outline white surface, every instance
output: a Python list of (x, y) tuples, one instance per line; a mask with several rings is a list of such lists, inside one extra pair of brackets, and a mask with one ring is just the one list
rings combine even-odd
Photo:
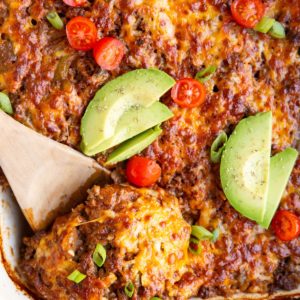
[[(19, 253), (21, 238), (25, 229), (29, 226), (26, 223), (20, 211), (9, 190), (4, 191), (0, 185), (0, 231), (3, 242), (3, 250), (5, 255), (5, 259), (14, 267), (16, 266), (19, 257)], [(14, 282), (10, 279), (2, 263), (0, 262), (0, 300), (26, 300), (31, 299), (22, 292), (17, 289)], [(0, 258), (2, 262), (2, 258), (0, 253)]]
[(0, 264), (0, 299), (3, 300), (26, 300), (30, 299), (21, 292), (16, 289), (15, 284), (11, 281), (4, 268), (2, 264)]

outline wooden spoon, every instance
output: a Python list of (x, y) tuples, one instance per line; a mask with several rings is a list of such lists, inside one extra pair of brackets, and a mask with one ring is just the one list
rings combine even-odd
[(40, 230), (45, 228), (59, 214), (74, 206), (86, 192), (87, 188), (94, 183), (108, 183), (110, 176), (109, 171), (100, 166), (96, 161), (83, 155), (69, 147), (54, 141), (35, 132), (16, 121), (0, 110), (0, 165), (7, 178), (17, 200), (25, 216), (34, 231)]

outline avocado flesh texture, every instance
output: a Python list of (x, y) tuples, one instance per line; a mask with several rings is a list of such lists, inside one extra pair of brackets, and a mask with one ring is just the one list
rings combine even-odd
[(93, 149), (114, 135), (120, 117), (128, 110), (132, 107), (149, 107), (171, 88), (175, 84), (175, 80), (167, 74), (161, 71), (154, 69), (141, 69), (132, 71), (120, 76), (104, 85), (96, 94), (94, 98), (89, 105), (82, 119), (81, 128), (81, 134), (83, 138), (83, 142), (87, 150)]
[(142, 151), (157, 139), (158, 136), (162, 133), (162, 129), (157, 126), (155, 127), (150, 129), (136, 136), (120, 145), (119, 147), (110, 154), (106, 163), (107, 164), (113, 164), (127, 159), (141, 152)]
[(287, 148), (287, 149), (271, 158), (270, 169), (270, 178), (266, 209), (264, 217), (262, 223), (259, 224), (266, 229), (268, 228), (277, 209), (280, 203), (280, 201), (284, 192), (290, 176), (297, 158), (298, 153), (295, 149), (291, 148)]
[(263, 221), (266, 208), (267, 198), (269, 187), (270, 159), (272, 132), (272, 112), (265, 112), (246, 118), (239, 122), (234, 131), (228, 140), (222, 156), (220, 169), (221, 181), (224, 192), (231, 205), (244, 216), (259, 223)]
[(159, 124), (171, 118), (174, 114), (165, 105), (159, 102), (155, 102), (149, 107), (140, 107), (138, 110), (133, 107), (124, 113), (119, 120), (116, 128), (115, 133), (112, 137), (106, 140), (93, 149), (87, 149), (83, 143), (82, 143), (81, 147), (83, 152), (87, 155), (91, 156), (106, 150), (115, 146)]

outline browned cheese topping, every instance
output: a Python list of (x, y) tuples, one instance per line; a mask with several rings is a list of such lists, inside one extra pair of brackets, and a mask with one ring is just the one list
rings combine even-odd
[[(221, 129), (230, 132), (242, 118), (266, 110), (273, 110), (273, 134), (272, 149), (273, 155), (290, 145), (300, 150), (300, 0), (265, 0), (266, 15), (275, 18), (286, 27), (287, 38), (279, 40), (240, 26), (232, 19), (229, 0), (94, 0), (85, 8), (71, 8), (59, 0), (1, 0), (0, 5), (0, 90), (8, 91), (15, 111), (14, 116), (17, 120), (49, 137), (76, 148), (80, 142), (80, 121), (86, 107), (98, 89), (107, 81), (132, 69), (158, 67), (177, 79), (191, 77), (208, 65), (218, 65), (217, 71), (206, 84), (207, 96), (203, 106), (187, 110), (176, 105), (168, 93), (162, 100), (176, 115), (163, 125), (163, 134), (143, 153), (157, 161), (162, 168), (162, 176), (154, 191), (138, 190), (120, 185), (100, 189), (96, 187), (91, 191), (87, 205), (77, 207), (70, 215), (58, 219), (49, 233), (41, 233), (26, 241), (27, 248), (23, 265), (23, 272), (34, 289), (45, 299), (125, 299), (124, 288), (127, 281), (133, 281), (136, 291), (133, 299), (149, 299), (156, 295), (164, 299), (184, 299), (198, 295), (204, 298), (219, 295), (231, 295), (239, 292), (254, 293), (272, 293), (277, 290), (291, 290), (300, 285), (300, 238), (285, 243), (278, 241), (271, 230), (266, 230), (237, 213), (228, 203), (220, 186), (219, 165), (213, 165), (209, 158), (210, 146)], [(66, 22), (74, 16), (87, 16), (97, 24), (98, 37), (115, 36), (126, 44), (126, 55), (120, 67), (112, 72), (103, 71), (94, 61), (91, 52), (76, 51), (69, 46), (64, 31), (55, 30), (44, 17), (54, 8)], [(211, 230), (220, 227), (220, 236), (216, 243), (203, 242), (203, 252), (197, 256), (187, 252), (190, 228), (195, 223)], [(298, 159), (280, 207), (300, 215), (300, 161)], [(103, 268), (97, 269), (91, 260), (91, 254), (99, 241), (107, 247), (107, 260)], [(89, 276), (77, 286), (66, 278), (74, 268)], [(122, 181), (122, 163), (116, 167), (117, 178)], [(99, 218), (98, 222), (77, 226), (81, 222)], [(98, 162), (104, 162), (106, 154), (97, 156)], [(166, 194), (163, 190), (177, 197), (178, 201)]]
[[(112, 186), (101, 189), (96, 185), (90, 192), (86, 204), (78, 206), (71, 214), (57, 219), (50, 233), (37, 235), (32, 239), (25, 239), (27, 249), (24, 255), (25, 259), (20, 267), (27, 277), (32, 286), (37, 290), (39, 296), (49, 299), (70, 299), (70, 294), (75, 299), (126, 299), (124, 288), (128, 282), (132, 282), (138, 292), (136, 299), (149, 299), (157, 294), (180, 296), (181, 292), (178, 288), (173, 287), (187, 271), (188, 251), (190, 232), (190, 226), (182, 217), (177, 199), (167, 194), (162, 190), (155, 191), (143, 189), (139, 190), (128, 186)], [(100, 270), (92, 259), (93, 253), (99, 242), (106, 248), (107, 258), (103, 266)], [(66, 278), (76, 269), (88, 276), (79, 286)]]

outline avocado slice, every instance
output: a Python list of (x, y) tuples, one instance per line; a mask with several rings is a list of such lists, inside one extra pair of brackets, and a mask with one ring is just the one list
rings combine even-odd
[(220, 173), (222, 186), (225, 194), (231, 205), (238, 211), (246, 217), (260, 223), (263, 221), (266, 207), (269, 185), (270, 159), (272, 132), (272, 112), (265, 112), (247, 118), (240, 121), (226, 143), (226, 146), (221, 159)]
[(149, 107), (140, 107), (138, 110), (133, 107), (124, 113), (119, 120), (115, 132), (114, 136), (106, 140), (94, 148), (88, 150), (83, 143), (81, 145), (82, 151), (87, 155), (91, 156), (106, 150), (115, 146), (149, 129), (171, 118), (174, 114), (165, 105), (159, 102), (155, 102)]
[(292, 148), (287, 148), (287, 149), (271, 158), (270, 171), (270, 180), (267, 201), (266, 209), (263, 221), (260, 225), (265, 228), (268, 228), (277, 209), (279, 205), (281, 199), (284, 192), (298, 155), (298, 151)]
[(113, 164), (127, 159), (139, 153), (147, 147), (153, 142), (155, 141), (158, 136), (162, 133), (162, 129), (158, 126), (155, 127), (150, 129), (136, 136), (120, 145), (119, 147), (110, 154), (107, 160), (106, 164)]
[(141, 69), (132, 71), (120, 76), (104, 85), (96, 94), (94, 98), (89, 105), (82, 119), (81, 128), (81, 134), (83, 138), (83, 142), (87, 150), (91, 150), (113, 136), (119, 120), (124, 113), (132, 107), (138, 109), (141, 107), (149, 107), (155, 102), (175, 84), (175, 80), (167, 74), (157, 69)]
[(0, 93), (0, 109), (7, 113), (8, 114), (13, 114), (13, 110), (10, 99), (9, 98), (5, 93), (1, 92)]

